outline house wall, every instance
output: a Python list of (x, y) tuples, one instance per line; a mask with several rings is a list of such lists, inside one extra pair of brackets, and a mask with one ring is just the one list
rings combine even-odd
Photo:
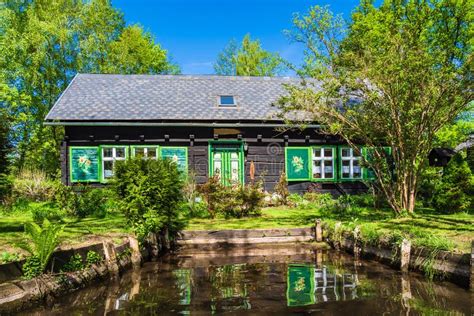
[[(278, 131), (271, 127), (245, 128), (177, 127), (127, 127), (115, 126), (103, 127), (81, 126), (65, 126), (65, 132), (66, 136), (61, 148), (61, 166), (63, 183), (70, 185), (68, 155), (70, 146), (130, 145), (184, 146), (188, 148), (188, 169), (194, 171), (197, 183), (207, 182), (209, 170), (209, 140), (241, 140), (247, 144), (244, 154), (244, 174), (246, 183), (250, 183), (250, 166), (253, 161), (255, 168), (255, 180), (263, 180), (266, 191), (272, 191), (280, 176), (285, 169), (285, 147), (320, 145), (329, 144), (333, 145), (342, 143), (338, 138), (317, 133), (315, 129), (284, 131)], [(360, 182), (326, 183), (315, 183), (307, 181), (289, 182), (289, 191), (302, 193), (311, 190), (321, 192), (327, 192), (337, 195), (344, 193), (358, 193), (366, 190), (366, 186)]]

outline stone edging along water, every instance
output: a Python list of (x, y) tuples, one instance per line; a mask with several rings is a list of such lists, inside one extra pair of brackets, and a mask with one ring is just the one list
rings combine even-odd
[(360, 231), (356, 227), (353, 232), (339, 230), (335, 227), (342, 226), (340, 222), (336, 223), (333, 229), (326, 223), (316, 220), (315, 227), (315, 240), (320, 241), (324, 239), (330, 246), (338, 250), (343, 250), (354, 255), (369, 259), (373, 259), (398, 269), (404, 272), (411, 271), (421, 272), (431, 278), (443, 280), (447, 280), (474, 291), (474, 239), (472, 242), (471, 253), (460, 254), (447, 251), (437, 250), (434, 251), (426, 248), (412, 246), (410, 240), (404, 240), (400, 245), (394, 244), (385, 244), (382, 242), (375, 246), (364, 243), (360, 237)]
[[(111, 241), (107, 241), (82, 247), (58, 251), (53, 254), (52, 258), (60, 258), (69, 253), (69, 257), (74, 254), (85, 254), (91, 250), (95, 251), (102, 255), (104, 259), (100, 263), (92, 265), (82, 270), (73, 272), (45, 274), (30, 280), (18, 279), (3, 283), (0, 282), (0, 316), (2, 312), (10, 313), (25, 309), (34, 305), (39, 302), (52, 299), (66, 293), (71, 292), (99, 280), (103, 280), (118, 277), (119, 273), (131, 267), (140, 265), (142, 256), (147, 255), (145, 251), (140, 252), (137, 240), (131, 236), (127, 240), (118, 245), (114, 245)], [(5, 265), (0, 265), (0, 270), (5, 269), (9, 270), (14, 269), (21, 267), (21, 263), (13, 263)], [(58, 269), (50, 266), (54, 272)], [(12, 264), (17, 266), (12, 269)]]

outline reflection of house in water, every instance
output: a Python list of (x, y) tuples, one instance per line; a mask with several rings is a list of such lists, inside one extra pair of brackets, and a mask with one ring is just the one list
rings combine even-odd
[(357, 275), (353, 274), (332, 272), (325, 266), (317, 269), (313, 264), (294, 264), (288, 266), (287, 279), (287, 306), (301, 306), (313, 304), (321, 302), (335, 301), (353, 299), (357, 299)]

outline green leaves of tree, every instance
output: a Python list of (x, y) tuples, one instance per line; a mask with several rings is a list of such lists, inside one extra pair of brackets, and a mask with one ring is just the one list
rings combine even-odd
[(472, 63), (472, 36), (474, 28), (474, 7), (472, 1), (445, 1), (441, 0), (413, 1), (398, 1), (386, 0), (376, 8), (371, 1), (363, 1), (353, 14), (351, 23), (346, 27), (341, 18), (332, 14), (327, 7), (312, 6), (306, 16), (297, 15), (294, 20), (294, 28), (288, 33), (294, 41), (302, 43), (306, 46), (306, 64), (300, 72), (305, 77), (313, 77), (316, 81), (307, 81), (308, 86), (289, 88), (290, 95), (281, 100), (282, 107), (287, 112), (302, 110), (312, 114), (312, 119), (323, 124), (329, 132), (338, 134), (350, 144), (362, 143), (373, 148), (375, 157), (383, 157), (383, 151), (378, 149), (386, 145), (391, 146), (396, 172), (396, 177), (384, 177), (388, 170), (382, 166), (371, 165), (378, 176), (379, 187), (385, 194), (392, 208), (399, 213), (404, 210), (413, 211), (415, 204), (417, 187), (427, 156), (433, 145), (436, 134), (440, 129), (453, 121), (460, 112), (465, 111), (473, 98)]
[(63, 136), (62, 127), (44, 127), (42, 123), (46, 114), (77, 72), (110, 73), (149, 73), (154, 74), (179, 72), (179, 68), (170, 62), (167, 52), (154, 42), (152, 34), (146, 32), (138, 25), (126, 26), (122, 13), (112, 7), (109, 0), (74, 1), (70, 0), (48, 0), (22, 1), (8, 0), (0, 8), (0, 33), (2, 45), (0, 47), (0, 91), (2, 98), (1, 107), (14, 119), (9, 135), (12, 142), (16, 144), (15, 153), (15, 165), (20, 168), (27, 166), (46, 170), (50, 175), (54, 175), (59, 165), (59, 145)]
[(251, 76), (274, 76), (280, 74), (284, 69), (284, 64), (282, 59), (278, 54), (267, 51), (261, 48), (261, 43), (257, 40), (252, 40), (249, 33), (243, 39), (240, 45), (236, 44), (235, 40), (231, 40), (229, 43), (219, 55), (214, 66), (215, 74), (224, 75)]

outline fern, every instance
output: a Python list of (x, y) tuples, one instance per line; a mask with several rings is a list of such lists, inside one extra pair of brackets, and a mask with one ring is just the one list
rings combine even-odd
[(50, 223), (47, 219), (45, 219), (41, 228), (37, 223), (31, 222), (25, 224), (25, 232), (29, 239), (17, 245), (21, 248), (29, 252), (33, 256), (37, 257), (40, 262), (41, 271), (44, 271), (54, 250), (59, 244), (59, 236), (65, 226)]

